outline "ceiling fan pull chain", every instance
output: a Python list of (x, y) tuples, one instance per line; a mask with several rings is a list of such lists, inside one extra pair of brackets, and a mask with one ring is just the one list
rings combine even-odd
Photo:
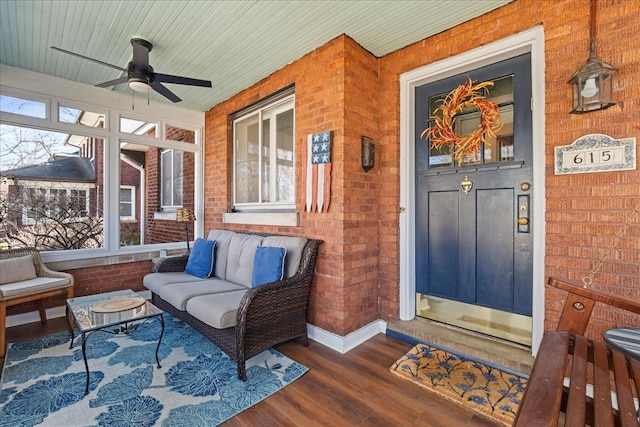
[(628, 228), (635, 219), (640, 213), (640, 200), (634, 210), (630, 215), (626, 222), (621, 226), (612, 243), (606, 250), (592, 269), (589, 275), (582, 278), (583, 286), (584, 288), (588, 288), (593, 282), (594, 277), (599, 271), (604, 263), (609, 257), (612, 251), (618, 248), (619, 241), (626, 233)]

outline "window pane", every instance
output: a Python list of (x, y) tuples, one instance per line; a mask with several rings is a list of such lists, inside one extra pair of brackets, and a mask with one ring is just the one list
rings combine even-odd
[(188, 130), (173, 126), (167, 125), (165, 129), (166, 133), (166, 138), (170, 140), (176, 141), (180, 141), (190, 143), (195, 143), (195, 132), (191, 130)]
[(132, 206), (133, 208), (132, 202), (133, 192), (131, 188), (120, 188), (120, 195), (119, 214), (122, 220), (123, 219), (127, 220), (134, 217)]
[(261, 208), (281, 208), (292, 209), (294, 202), (295, 173), (294, 168), (294, 100), (291, 98), (281, 99), (249, 116), (234, 120), (234, 203), (237, 208), (245, 205), (248, 209)]
[(513, 105), (507, 105), (499, 108), (499, 113), (503, 123), (503, 127), (497, 134), (497, 138), (487, 138), (487, 142), (485, 145), (485, 163), (497, 162), (514, 160), (514, 150), (513, 143), (514, 139), (513, 128), (514, 130), (513, 121), (514, 117), (513, 112)]
[(172, 174), (172, 150), (167, 150), (162, 153), (161, 173), (162, 187), (162, 206), (172, 206), (172, 183), (173, 179)]
[(0, 111), (10, 113), (22, 115), (30, 117), (46, 119), (46, 104), (40, 101), (36, 101), (18, 98), (5, 95), (0, 95)]
[(277, 115), (277, 145), (276, 156), (277, 172), (276, 201), (281, 202), (294, 202), (294, 167), (293, 163), (294, 137), (293, 133), (294, 123), (293, 110), (289, 110)]
[(235, 123), (235, 175), (234, 179), (236, 195), (235, 199), (237, 203), (254, 203), (258, 202), (259, 186), (259, 167), (258, 163), (259, 145), (259, 137), (258, 114)]
[(73, 123), (80, 124), (91, 127), (103, 128), (105, 115), (100, 113), (85, 111), (62, 105), (58, 105), (58, 121), (64, 123)]
[(124, 133), (136, 134), (139, 135), (156, 136), (156, 132), (157, 126), (155, 123), (150, 123), (138, 120), (122, 117), (120, 119), (120, 131)]
[(271, 162), (270, 143), (270, 121), (268, 117), (262, 121), (263, 133), (262, 146), (263, 144), (262, 155), (262, 202), (269, 202), (272, 200), (270, 196), (270, 167)]
[[(104, 140), (29, 128), (3, 125), (0, 140), (2, 155), (0, 163), (0, 198), (5, 202), (1, 207), (0, 239), (6, 242), (9, 247), (33, 246), (43, 251), (56, 250), (98, 248), (103, 246), (103, 180)], [(83, 145), (91, 145), (94, 149), (94, 157), (84, 156)]]
[[(120, 159), (120, 246), (177, 242), (185, 241), (185, 223), (177, 223), (175, 215), (175, 208), (184, 206), (193, 208), (195, 203), (194, 186), (195, 154), (178, 150), (166, 149), (144, 145), (122, 144)], [(193, 239), (193, 224), (189, 223), (190, 239)]]
[(183, 151), (172, 150), (173, 154), (172, 177), (172, 206), (182, 206), (183, 178)]

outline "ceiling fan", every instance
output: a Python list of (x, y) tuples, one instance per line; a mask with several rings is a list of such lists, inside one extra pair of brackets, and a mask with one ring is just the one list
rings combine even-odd
[(161, 83), (169, 83), (205, 87), (212, 87), (211, 81), (158, 73), (155, 73), (153, 68), (149, 63), (149, 54), (153, 46), (151, 42), (140, 38), (132, 38), (130, 41), (133, 47), (133, 58), (125, 68), (111, 64), (76, 53), (52, 46), (51, 49), (79, 57), (85, 59), (125, 72), (127, 74), (115, 79), (96, 85), (98, 87), (108, 87), (124, 83), (128, 83), (129, 87), (133, 90), (139, 92), (149, 92), (149, 87), (173, 102), (181, 102), (180, 98)]

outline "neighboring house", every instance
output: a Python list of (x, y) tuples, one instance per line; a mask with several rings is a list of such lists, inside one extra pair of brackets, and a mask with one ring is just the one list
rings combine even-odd
[[(5, 219), (19, 227), (33, 224), (39, 220), (54, 216), (55, 212), (63, 208), (61, 204), (68, 200), (72, 201), (72, 210), (79, 216), (92, 216), (99, 215), (96, 206), (97, 193), (95, 168), (89, 159), (81, 157), (55, 157), (45, 163), (27, 166), (0, 172), (0, 199), (7, 201), (11, 201), (15, 204), (10, 216)], [(33, 208), (37, 204), (41, 204), (41, 208)], [(20, 205), (20, 209), (16, 209)]]
[[(55, 156), (46, 162), (0, 172), (0, 200), (5, 200), (3, 224), (4, 239), (14, 231), (40, 223), (47, 224), (55, 221), (64, 222), (72, 219), (101, 218), (103, 214), (103, 202), (104, 196), (102, 192), (104, 178), (102, 164), (102, 141), (91, 138), (82, 138), (82, 143), (78, 145), (80, 156)], [(121, 243), (124, 245), (140, 243), (140, 228), (141, 172), (144, 166), (124, 155), (120, 163), (121, 185), (120, 213), (121, 219)], [(92, 156), (88, 153), (99, 153)]]

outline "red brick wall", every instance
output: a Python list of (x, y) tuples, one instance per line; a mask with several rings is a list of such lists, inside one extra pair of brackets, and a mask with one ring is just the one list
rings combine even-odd
[(74, 285), (75, 296), (80, 296), (108, 292), (125, 289), (130, 289), (136, 291), (145, 291), (146, 289), (142, 284), (142, 280), (145, 275), (151, 272), (152, 265), (151, 261), (140, 261), (134, 262), (68, 270), (67, 272), (73, 274), (75, 282)]
[[(206, 119), (205, 188), (205, 229), (216, 227), (239, 229), (255, 228), (323, 239), (312, 296), (310, 323), (343, 336), (378, 318), (387, 320), (399, 317), (399, 197), (400, 135), (399, 74), (503, 38), (541, 24), (545, 27), (546, 153), (547, 194), (546, 275), (576, 279), (586, 276), (640, 199), (640, 172), (633, 171), (553, 176), (553, 148), (590, 133), (603, 133), (619, 138), (640, 135), (640, 2), (618, 0), (598, 1), (597, 56), (619, 68), (614, 79), (615, 108), (583, 115), (571, 115), (571, 90), (566, 80), (587, 60), (589, 44), (589, 0), (517, 0), (495, 11), (376, 60), (349, 37), (340, 36), (207, 112)], [(230, 113), (248, 105), (295, 81), (296, 87), (296, 114), (297, 210), (300, 214), (300, 227), (276, 229), (268, 227), (226, 226), (222, 222), (222, 214), (230, 205), (232, 159)], [(307, 134), (324, 130), (334, 131), (332, 200), (328, 214), (304, 213), (302, 207), (304, 180), (301, 171)], [(640, 287), (640, 221), (638, 217), (595, 279), (611, 290), (636, 298)], [(631, 325), (637, 319), (597, 305), (588, 334), (594, 336), (607, 325)], [(376, 144), (376, 167), (367, 174), (359, 168), (360, 135), (371, 136)], [(546, 306), (547, 330), (554, 329), (564, 294), (547, 289)]]
[[(380, 179), (376, 167), (367, 174), (360, 168), (360, 147), (362, 134), (371, 137), (376, 143), (378, 138), (377, 109), (377, 60), (348, 37), (342, 35), (206, 113), (205, 190), (205, 230), (216, 227), (243, 230), (253, 229), (323, 239), (311, 298), (310, 323), (344, 336), (378, 318), (377, 298), (378, 213), (377, 188)], [(296, 203), (300, 218), (300, 227), (259, 227), (226, 225), (222, 223), (222, 214), (231, 206), (232, 143), (229, 114), (273, 93), (274, 91), (295, 82), (296, 133), (295, 142), (297, 172), (296, 177)], [(306, 138), (308, 134), (327, 130), (333, 131), (331, 201), (328, 213), (305, 213), (303, 207), (305, 177), (301, 171), (306, 159)]]

